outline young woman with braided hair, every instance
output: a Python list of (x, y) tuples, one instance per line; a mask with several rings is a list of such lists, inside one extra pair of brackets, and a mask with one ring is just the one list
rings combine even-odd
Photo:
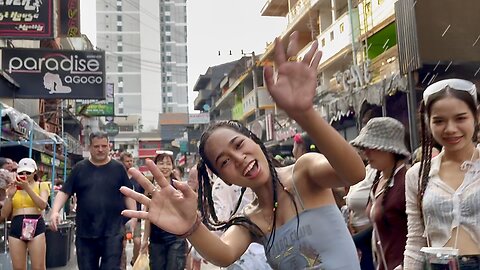
[[(122, 188), (123, 193), (149, 206), (149, 212), (124, 211), (124, 215), (145, 218), (167, 231), (186, 237), (204, 258), (216, 265), (227, 266), (237, 260), (253, 241), (264, 245), (269, 264), (275, 269), (360, 269), (358, 259), (353, 242), (332, 194), (331, 187), (349, 186), (363, 179), (365, 174), (363, 162), (354, 149), (313, 108), (313, 99), (317, 85), (316, 76), (321, 54), (317, 52), (318, 42), (314, 42), (301, 61), (292, 61), (299, 52), (298, 33), (293, 33), (286, 51), (279, 40), (275, 41), (274, 59), (276, 70), (275, 75), (272, 67), (265, 67), (265, 79), (267, 87), (276, 104), (282, 109), (308, 133), (324, 156), (317, 153), (304, 154), (293, 166), (275, 168), (262, 142), (241, 125), (233, 121), (228, 121), (212, 126), (203, 134), (199, 148), (202, 160), (199, 169), (201, 173), (199, 196), (201, 214), (197, 214), (197, 196), (186, 184), (174, 181), (174, 189), (164, 180), (150, 161), (146, 163), (161, 188), (157, 189), (138, 172), (132, 169), (131, 174), (153, 195), (151, 200), (126, 188)], [(257, 198), (251, 205), (246, 207), (242, 214), (229, 222), (231, 225), (220, 238), (200, 222), (202, 216), (206, 224), (215, 223), (215, 216), (209, 178), (205, 175), (207, 167), (225, 182), (252, 189)]]
[[(435, 83), (427, 87), (423, 94), (423, 101), (420, 108), (421, 117), (422, 147), (422, 160), (409, 169), (406, 176), (406, 208), (408, 216), (408, 236), (404, 261), (404, 269), (413, 270), (422, 269), (426, 260), (420, 249), (424, 246), (447, 249), (458, 252), (456, 259), (458, 266), (451, 268), (446, 267), (441, 269), (480, 269), (480, 169), (479, 150), (475, 147), (477, 120), (477, 93), (475, 85), (471, 82), (459, 79), (447, 79)], [(443, 146), (441, 153), (434, 158), (430, 158), (434, 141)]]
[(373, 226), (372, 238), (375, 240), (376, 245), (371, 248), (374, 250), (375, 259), (378, 270), (392, 270), (402, 265), (407, 232), (407, 217), (405, 213), (405, 176), (407, 169), (405, 165), (410, 154), (404, 143), (405, 134), (403, 124), (397, 120), (389, 117), (378, 117), (370, 120), (355, 139), (351, 141), (351, 144), (363, 150), (369, 164), (372, 168), (377, 170), (376, 176), (371, 187), (366, 212)]

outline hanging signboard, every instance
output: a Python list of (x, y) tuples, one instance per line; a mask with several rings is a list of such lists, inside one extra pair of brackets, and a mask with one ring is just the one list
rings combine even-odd
[(96, 116), (114, 116), (114, 83), (106, 83), (106, 99), (101, 101), (93, 102), (88, 101), (84, 100), (80, 100), (76, 101), (76, 115), (83, 115), (91, 117)]
[(0, 0), (0, 36), (3, 38), (29, 39), (48, 38), (54, 38), (53, 25), (53, 0)]
[(59, 6), (60, 23), (59, 36), (68, 37), (78, 37), (81, 35), (80, 30), (80, 0), (63, 0), (58, 2)]
[(100, 51), (83, 51), (36, 49), (12, 48), (3, 48), (1, 51), (1, 70), (12, 78), (20, 87), (16, 90), (0, 88), (0, 97), (28, 98), (37, 99), (105, 99), (105, 53)]

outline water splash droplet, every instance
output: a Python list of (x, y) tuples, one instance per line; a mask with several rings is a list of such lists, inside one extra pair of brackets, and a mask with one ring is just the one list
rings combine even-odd
[(451, 25), (448, 25), (444, 32), (443, 31), (442, 37), (446, 34), (449, 29), (450, 29)]

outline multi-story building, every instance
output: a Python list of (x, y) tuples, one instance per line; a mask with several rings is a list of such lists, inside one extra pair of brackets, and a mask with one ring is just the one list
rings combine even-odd
[(167, 0), (165, 1), (160, 1), (160, 21), (161, 75), (162, 80), (161, 93), (162, 102), (161, 113), (188, 113), (188, 105), (187, 48), (187, 23), (186, 0)]
[[(281, 41), (286, 45), (289, 35), (295, 31), (299, 32), (302, 49), (300, 57), (309, 50), (313, 41), (317, 40), (323, 56), (319, 66), (317, 94), (315, 101), (315, 106), (333, 126), (339, 130), (346, 139), (352, 139), (357, 133), (359, 113), (366, 104), (383, 107), (383, 114), (397, 116), (408, 126), (408, 115), (395, 115), (406, 110), (405, 80), (399, 73), (399, 68), (397, 57), (394, 4), (397, 0), (370, 0), (356, 1), (356, 5), (349, 0), (300, 0), (296, 1), (268, 0), (261, 11), (263, 16), (282, 16), (287, 18), (288, 24), (281, 37)], [(270, 61), (273, 56), (273, 44), (268, 47), (260, 61)], [(386, 104), (394, 102), (396, 110), (388, 111)], [(275, 136), (278, 142), (292, 140), (289, 138)], [(276, 135), (284, 133), (277, 125)], [(289, 135), (295, 134), (290, 131)]]
[(158, 122), (157, 116), (161, 109), (161, 87), (162, 83), (160, 75), (161, 67), (160, 35), (160, 10), (158, 1), (100, 1), (96, 1), (97, 27), (97, 48), (106, 51), (106, 82), (114, 83), (115, 107), (115, 115), (121, 116), (134, 115), (140, 116), (145, 129), (155, 129)]

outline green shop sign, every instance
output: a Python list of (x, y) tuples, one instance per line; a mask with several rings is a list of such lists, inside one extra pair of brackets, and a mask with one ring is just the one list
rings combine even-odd
[[(53, 157), (50, 156), (46, 154), (42, 153), (41, 154), (41, 162), (44, 164), (51, 166), (53, 166)], [(64, 162), (58, 159), (55, 159), (55, 166), (58, 167), (64, 167)]]

